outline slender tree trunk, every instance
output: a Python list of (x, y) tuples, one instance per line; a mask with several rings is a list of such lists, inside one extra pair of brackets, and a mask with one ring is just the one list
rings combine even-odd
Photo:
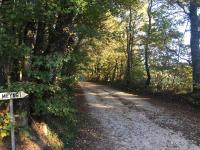
[(197, 14), (198, 5), (197, 2), (193, 1), (191, 1), (190, 4), (190, 12), (191, 30), (191, 42), (190, 40), (191, 48), (192, 61), (193, 73), (193, 92), (199, 92), (200, 90), (200, 45), (199, 47), (200, 41), (200, 31), (199, 26), (200, 28), (199, 22), (198, 24), (200, 18), (199, 17)]
[(145, 88), (149, 87), (151, 81), (151, 77), (149, 63), (149, 46), (151, 33), (152, 21), (152, 17), (151, 13), (152, 9), (152, 0), (149, 0), (149, 5), (147, 10), (148, 16), (148, 26), (147, 35), (145, 43), (146, 43), (145, 46), (145, 66), (147, 78), (145, 84)]
[(53, 39), (57, 42), (55, 42), (56, 47), (55, 50), (63, 54), (67, 49), (69, 45), (69, 39), (71, 30), (70, 27), (71, 24), (73, 19), (73, 13), (68, 13), (70, 14), (61, 14), (58, 16), (58, 20), (56, 26), (56, 37)]
[[(35, 23), (33, 22), (27, 22), (24, 28), (23, 40), (26, 45), (27, 46), (31, 49), (33, 49), (33, 48), (35, 41), (34, 33), (36, 29), (35, 28)], [(30, 71), (31, 65), (31, 56), (29, 55), (30, 56), (25, 56), (23, 62), (23, 79), (24, 81), (28, 81), (29, 80), (28, 77), (28, 72)]]
[[(0, 59), (0, 86), (4, 86), (6, 83), (7, 77), (6, 79), (7, 75), (6, 77), (7, 74), (6, 69), (7, 69), (6, 66), (8, 66), (4, 64), (8, 63), (4, 60), (2, 59)], [(12, 1), (8, 0), (0, 0), (0, 6), (2, 10), (7, 8), (8, 6), (12, 6)], [(1, 17), (0, 24), (0, 25), (4, 25), (5, 22), (2, 21), (4, 21), (4, 17), (6, 17), (2, 14), (0, 14), (0, 19)], [(11, 64), (11, 62), (8, 62), (9, 63)]]
[[(21, 34), (20, 40), (24, 40), (23, 41), (26, 45), (27, 46), (31, 49), (32, 49), (35, 42), (35, 36), (34, 38), (35, 28), (35, 23), (33, 22), (27, 22), (22, 29), (23, 29), (22, 33)], [(24, 111), (26, 115), (24, 117), (27, 121), (23, 126), (28, 126), (28, 120), (31, 122), (28, 117), (31, 113), (31, 110), (34, 103), (34, 101), (31, 96), (30, 97), (24, 100), (17, 103), (17, 106), (19, 110), (23, 110), (23, 113)], [(25, 56), (22, 60), (21, 64), (22, 70), (20, 79), (22, 80), (20, 81), (29, 81), (28, 72), (30, 71), (31, 67), (31, 59), (30, 55)], [(20, 123), (21, 124), (23, 121)]]
[(34, 53), (36, 55), (41, 55), (44, 51), (44, 44), (45, 46), (44, 42), (45, 30), (46, 26), (44, 22), (40, 21), (39, 20), (37, 27), (38, 25), (37, 29), (36, 44), (35, 42)]
[(116, 59), (115, 66), (113, 72), (111, 81), (114, 82), (116, 77), (117, 70), (118, 66), (118, 61)]
[(101, 61), (99, 56), (96, 61), (96, 68), (95, 66), (96, 70), (95, 72), (96, 76), (96, 81), (100, 80), (100, 70), (101, 72), (100, 61)]
[(0, 86), (3, 86), (6, 82), (5, 76), (4, 75), (3, 66), (0, 66)]
[(126, 86), (129, 87), (132, 80), (132, 66), (133, 66), (132, 51), (133, 38), (132, 35), (133, 37), (132, 32), (132, 10), (130, 7), (129, 25), (127, 29), (127, 65), (125, 78)]

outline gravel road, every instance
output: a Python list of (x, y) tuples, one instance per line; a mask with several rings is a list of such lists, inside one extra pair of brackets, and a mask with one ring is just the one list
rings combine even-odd
[[(169, 128), (159, 125), (159, 121), (165, 120), (166, 121), (170, 121), (174, 124), (180, 123), (166, 114), (164, 116), (160, 115), (158, 119), (156, 116), (162, 113), (164, 108), (155, 106), (148, 102), (148, 98), (142, 98), (138, 96), (115, 90), (106, 86), (96, 84), (87, 82), (81, 82), (80, 85), (83, 90), (89, 110), (89, 114), (94, 118), (98, 120), (102, 129), (102, 131), (109, 143), (112, 143), (109, 149), (116, 150), (200, 150), (200, 146), (198, 146), (196, 141), (190, 140), (180, 132), (178, 132)], [(94, 145), (94, 150), (108, 150), (104, 147), (104, 143), (95, 147)], [(150, 119), (154, 117), (154, 120)], [(156, 118), (156, 122), (154, 121)]]

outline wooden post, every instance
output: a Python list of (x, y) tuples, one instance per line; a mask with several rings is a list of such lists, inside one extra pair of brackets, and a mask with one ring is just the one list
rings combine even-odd
[[(12, 150), (15, 150), (15, 139), (14, 126), (15, 120), (14, 116), (13, 103), (13, 99), (10, 99), (10, 104), (9, 102), (10, 108), (10, 112), (11, 126), (11, 142)], [(9, 88), (11, 83), (10, 81), (10, 77), (11, 78), (9, 74), (7, 79), (8, 85)]]

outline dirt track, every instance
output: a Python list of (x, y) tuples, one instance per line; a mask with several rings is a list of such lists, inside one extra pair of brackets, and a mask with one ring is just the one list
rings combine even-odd
[[(88, 82), (79, 83), (83, 90), (83, 94), (86, 100), (85, 102), (87, 106), (87, 114), (90, 116), (91, 120), (87, 118), (86, 122), (88, 122), (87, 129), (89, 125), (97, 130), (90, 134), (96, 134), (97, 139), (90, 138), (85, 140), (82, 145), (93, 139), (95, 141), (89, 143), (85, 149), (84, 146), (80, 146), (79, 149), (108, 150), (176, 150), (200, 150), (198, 138), (191, 138), (190, 133), (188, 130), (189, 126), (186, 127), (188, 118), (184, 119), (184, 124), (180, 124), (183, 120), (167, 111), (165, 107), (155, 105), (149, 102), (152, 100), (148, 98), (143, 98), (138, 96), (115, 90), (106, 86), (93, 84)], [(180, 125), (180, 128), (187, 128), (187, 132), (180, 130), (178, 130)], [(88, 135), (84, 136), (79, 140), (84, 140)], [(90, 123), (94, 120), (94, 124)], [(192, 134), (192, 128), (191, 130), (191, 136)]]

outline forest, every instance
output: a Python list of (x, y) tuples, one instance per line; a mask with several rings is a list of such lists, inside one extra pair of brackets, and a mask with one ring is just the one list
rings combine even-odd
[[(199, 0), (0, 0), (0, 93), (11, 91), (23, 91), (29, 94), (28, 98), (14, 101), (14, 111), (16, 115), (16, 123), (15, 127), (18, 140), (33, 133), (34, 127), (31, 126), (37, 125), (37, 121), (49, 124), (52, 132), (46, 139), (52, 149), (61, 149), (64, 147), (73, 147), (74, 141), (77, 135), (77, 130), (78, 118), (74, 104), (74, 89), (79, 81), (89, 81), (106, 84), (137, 92), (156, 94), (170, 93), (171, 96), (178, 95), (192, 105), (200, 105), (200, 4)], [(9, 141), (10, 131), (9, 101), (0, 101), (0, 143), (5, 143)], [(59, 138), (64, 139), (62, 143), (56, 140), (52, 144), (50, 140), (54, 136), (55, 132), (59, 132)]]

